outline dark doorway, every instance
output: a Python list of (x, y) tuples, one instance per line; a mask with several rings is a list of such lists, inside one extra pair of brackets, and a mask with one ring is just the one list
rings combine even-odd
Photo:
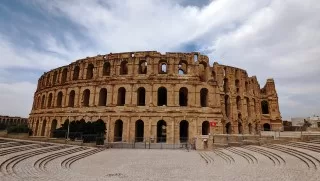
[(123, 128), (123, 124), (122, 120), (118, 120), (115, 122), (114, 131), (114, 142), (118, 142), (122, 141)]
[(62, 84), (66, 82), (67, 80), (68, 69), (66, 68), (64, 68), (62, 72), (62, 76), (61, 81)]
[(184, 120), (180, 122), (180, 142), (183, 143), (188, 141), (188, 133), (189, 123), (185, 120)]
[(75, 92), (73, 89), (69, 94), (69, 102), (68, 106), (70, 107), (74, 107)]
[[(37, 120), (36, 123), (35, 127), (34, 136), (37, 136), (38, 132), (39, 120)], [(7, 121), (8, 123), (8, 120)]]
[(53, 137), (53, 133), (55, 130), (57, 126), (57, 121), (58, 120), (54, 119), (51, 124), (50, 137)]
[(73, 80), (78, 80), (79, 78), (80, 67), (79, 66), (75, 66), (73, 74)]
[(264, 131), (270, 131), (271, 129), (271, 128), (270, 124), (266, 123), (264, 124), (263, 125)]
[(252, 134), (252, 124), (250, 123), (248, 124), (249, 134)]
[(105, 62), (103, 66), (103, 76), (109, 76), (110, 74), (110, 63), (109, 62)]
[(269, 112), (268, 101), (265, 100), (261, 102), (262, 115), (263, 114), (269, 114)]
[(124, 106), (125, 105), (126, 93), (126, 89), (122, 87), (118, 89), (118, 98), (117, 105), (120, 106)]
[(84, 89), (83, 96), (83, 105), (84, 107), (88, 107), (90, 102), (90, 91), (91, 90), (87, 89), (85, 91)]
[(201, 107), (207, 107), (208, 105), (208, 89), (204, 88), (202, 88), (200, 92), (200, 95)]
[(187, 106), (188, 104), (188, 89), (184, 87), (182, 87), (181, 89), (180, 87), (179, 94), (179, 105), (182, 106)]
[(165, 142), (166, 142), (166, 128), (167, 126), (165, 121), (164, 120), (160, 120), (159, 122), (158, 120), (157, 127), (157, 141), (158, 143)]
[(124, 75), (128, 74), (128, 62), (126, 61), (122, 61), (120, 67), (120, 75)]
[(63, 93), (60, 91), (57, 96), (57, 107), (62, 107), (62, 103)]
[(202, 124), (202, 135), (208, 135), (210, 132), (210, 126), (209, 121), (204, 121)]
[(145, 96), (146, 92), (145, 89), (142, 87), (140, 87), (137, 91), (137, 105), (140, 106), (145, 106), (145, 100), (146, 94)]
[(238, 132), (239, 134), (243, 134), (243, 128), (242, 123), (239, 122), (238, 125)]
[(135, 141), (138, 142), (143, 142), (144, 140), (144, 122), (141, 120), (137, 120), (135, 124)]
[(226, 134), (231, 134), (231, 124), (232, 123), (228, 122), (225, 127), (226, 131)]
[(160, 106), (167, 105), (167, 89), (163, 87), (160, 87), (158, 90), (158, 106)]
[(92, 79), (93, 77), (93, 73), (94, 65), (93, 64), (89, 64), (87, 68), (86, 80), (87, 79)]
[(45, 136), (46, 124), (46, 120), (44, 120), (42, 125), (41, 132), (41, 136)]
[(103, 88), (101, 90), (100, 88), (99, 97), (99, 104), (97, 105), (102, 106), (106, 106), (107, 102), (107, 89)]

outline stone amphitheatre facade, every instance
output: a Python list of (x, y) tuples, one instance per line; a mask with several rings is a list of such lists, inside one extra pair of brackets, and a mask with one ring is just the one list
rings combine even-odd
[(259, 134), (260, 130), (279, 130), (281, 126), (281, 120), (276, 89), (273, 79), (267, 79), (265, 86), (261, 88), (255, 76), (249, 77), (246, 71), (242, 69), (216, 63), (210, 65), (208, 57), (197, 52), (185, 53), (168, 53), (164, 54), (154, 51), (140, 52), (114, 53), (81, 59), (66, 66), (60, 67), (45, 73), (40, 77), (34, 97), (33, 107), (29, 119), (29, 124), (33, 131), (33, 136), (40, 136), (51, 137), (54, 129), (58, 128), (66, 120), (81, 120), (90, 121), (103, 120), (106, 124), (107, 130), (105, 135), (108, 142), (119, 141), (127, 142), (138, 141), (148, 141), (172, 143), (183, 142), (200, 135), (217, 134)]

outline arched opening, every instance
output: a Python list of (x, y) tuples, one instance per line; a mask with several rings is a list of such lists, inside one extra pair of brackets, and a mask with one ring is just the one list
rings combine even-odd
[(251, 115), (250, 105), (250, 101), (249, 98), (246, 98), (247, 108), (247, 114), (249, 118)]
[(262, 115), (263, 114), (269, 114), (269, 110), (268, 101), (264, 100), (261, 102)]
[(93, 77), (93, 73), (94, 65), (93, 64), (89, 64), (87, 67), (87, 70), (86, 79), (92, 79)]
[(144, 60), (143, 60), (139, 62), (139, 74), (146, 74), (147, 72), (147, 62)]
[(188, 135), (189, 137), (188, 132), (189, 125), (188, 121), (184, 120), (183, 119), (180, 123), (180, 142), (183, 143), (188, 141)]
[(266, 131), (270, 131), (271, 129), (271, 128), (270, 124), (266, 123), (264, 124), (263, 125), (263, 130)]
[(237, 96), (236, 100), (237, 110), (240, 111), (241, 109), (241, 100), (240, 96)]
[(225, 113), (227, 118), (229, 118), (230, 114), (230, 102), (228, 94), (227, 96), (226, 94), (224, 98), (226, 99), (224, 100), (225, 106)]
[(167, 89), (163, 87), (160, 87), (158, 90), (158, 99), (157, 103), (158, 101), (158, 106), (162, 106), (167, 105)]
[(57, 79), (58, 73), (59, 72), (55, 71), (53, 77), (53, 84), (54, 86), (57, 82)]
[(137, 105), (140, 106), (145, 106), (145, 101), (146, 93), (145, 88), (141, 87), (137, 90)]
[(231, 134), (231, 124), (232, 123), (228, 122), (225, 127), (226, 133), (227, 134)]
[(118, 120), (115, 122), (114, 131), (114, 142), (117, 142), (122, 141), (123, 127), (123, 122), (122, 120)]
[[(37, 136), (38, 132), (39, 120), (37, 120), (36, 123), (34, 133), (34, 134), (32, 135)], [(8, 123), (8, 120), (7, 121)]]
[(49, 86), (50, 84), (50, 76), (52, 75), (48, 74), (46, 78), (46, 86)]
[(41, 104), (41, 108), (44, 109), (45, 107), (45, 95), (43, 95), (42, 98)]
[(212, 77), (215, 82), (216, 80), (216, 75), (215, 71), (212, 71)]
[(122, 61), (120, 65), (120, 75), (127, 75), (128, 73), (128, 62), (126, 61)]
[(41, 136), (45, 136), (46, 122), (46, 120), (44, 120), (42, 125), (41, 132)]
[(62, 72), (62, 74), (61, 83), (65, 83), (67, 80), (67, 75), (68, 71), (67, 68), (64, 68)]
[(126, 89), (123, 87), (122, 87), (118, 89), (118, 96), (117, 105), (120, 106), (124, 106), (125, 105), (126, 93)]
[(141, 120), (137, 120), (135, 124), (135, 141), (138, 142), (143, 142), (144, 138), (144, 122)]
[(74, 107), (75, 97), (75, 92), (73, 89), (71, 92), (70, 90), (69, 97), (68, 106), (70, 107)]
[(41, 107), (41, 96), (38, 96), (37, 100), (37, 104), (36, 102), (37, 106), (36, 105), (37, 109), (40, 109)]
[(188, 104), (188, 89), (184, 87), (182, 87), (181, 89), (180, 87), (179, 94), (179, 105), (182, 106), (187, 106)]
[(159, 64), (159, 71), (158, 69), (159, 74), (166, 74), (167, 72), (167, 63), (164, 61), (160, 61)]
[(229, 82), (227, 78), (224, 78), (223, 83), (224, 92), (229, 92)]
[(110, 74), (110, 67), (111, 67), (109, 62), (105, 62), (103, 65), (103, 76), (109, 76)]
[(165, 121), (163, 120), (161, 120), (157, 122), (157, 141), (158, 143), (162, 142), (166, 142), (166, 129), (167, 125)]
[(60, 91), (57, 96), (57, 107), (62, 107), (62, 105), (63, 93)]
[(238, 122), (238, 132), (239, 134), (243, 134), (243, 127), (241, 122)]
[(47, 107), (50, 108), (52, 107), (52, 93), (50, 93), (48, 97)]
[(245, 92), (248, 92), (249, 90), (248, 82), (245, 82)]
[(57, 126), (57, 121), (58, 120), (54, 119), (51, 124), (50, 137), (53, 137), (53, 134)]
[(85, 107), (89, 107), (90, 101), (90, 91), (91, 90), (87, 89), (83, 91), (83, 106)]
[(178, 67), (178, 74), (182, 75), (187, 74), (188, 65), (186, 61), (180, 61)]
[(252, 100), (253, 106), (253, 110), (254, 112), (253, 113), (254, 115), (257, 114), (257, 110), (256, 106), (255, 99)]
[(240, 89), (240, 81), (237, 79), (235, 80), (236, 92), (239, 93)]
[(252, 134), (252, 124), (250, 123), (248, 124), (249, 134)]
[(210, 126), (209, 121), (204, 121), (202, 124), (202, 135), (208, 135), (210, 132)]
[(207, 107), (208, 105), (208, 89), (204, 88), (203, 87), (200, 91), (200, 97), (201, 107)]
[(107, 102), (107, 89), (106, 88), (102, 88), (101, 90), (100, 88), (99, 97), (99, 101), (98, 105), (101, 106), (106, 106)]
[(199, 65), (199, 75), (200, 81), (204, 82), (207, 81), (206, 71), (207, 67), (207, 64), (205, 62), (201, 62)]
[(80, 67), (79, 66), (75, 66), (73, 74), (73, 80), (78, 80), (79, 78)]

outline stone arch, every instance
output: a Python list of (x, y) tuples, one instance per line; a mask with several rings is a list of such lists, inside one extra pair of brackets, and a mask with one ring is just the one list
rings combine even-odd
[(45, 120), (43, 120), (41, 131), (41, 136), (45, 136), (46, 125), (47, 121)]
[(86, 79), (92, 79), (93, 78), (93, 74), (94, 66), (91, 62), (89, 65), (88, 63), (87, 70)]
[(241, 97), (239, 96), (236, 97), (236, 102), (237, 110), (240, 111), (241, 109), (241, 104), (242, 106), (241, 101)]
[(34, 136), (37, 136), (38, 132), (39, 123), (39, 119), (38, 121), (37, 119), (35, 127)]
[(204, 88), (203, 87), (200, 91), (200, 99), (201, 107), (207, 107), (208, 105), (208, 89)]
[(63, 93), (60, 91), (59, 90), (57, 97), (57, 107), (62, 107), (62, 105)]
[(158, 143), (165, 142), (166, 142), (166, 141), (167, 131), (166, 133), (167, 126), (166, 122), (163, 120), (159, 120), (157, 123), (157, 141)]
[(120, 75), (127, 75), (128, 73), (128, 62), (125, 60), (121, 62), (120, 67)]
[(249, 86), (247, 80), (245, 83), (245, 92), (248, 92), (249, 90)]
[(124, 87), (120, 87), (118, 90), (118, 93), (117, 106), (124, 106), (126, 102), (126, 89)]
[(39, 95), (37, 99), (37, 104), (36, 102), (37, 106), (36, 105), (37, 109), (40, 109), (41, 107), (41, 96)]
[(53, 137), (53, 134), (57, 126), (57, 121), (55, 118), (53, 121), (52, 119), (51, 126), (50, 133), (49, 137)]
[(231, 124), (229, 121), (225, 126), (226, 134), (231, 134), (232, 130), (231, 129)]
[(78, 66), (79, 65), (75, 66), (73, 73), (73, 80), (78, 80), (79, 78), (80, 71), (80, 67)]
[(249, 118), (251, 115), (250, 104), (250, 100), (247, 96), (246, 100), (247, 108), (247, 114)]
[(90, 90), (89, 89), (85, 89), (83, 92), (83, 106), (85, 107), (89, 107), (90, 103)]
[(53, 78), (53, 84), (54, 86), (57, 82), (58, 72), (56, 71), (54, 71)]
[(103, 76), (109, 76), (111, 71), (111, 66), (109, 62), (105, 62), (103, 65)]
[(240, 89), (240, 83), (239, 79), (236, 79), (235, 82), (236, 92), (239, 93)]
[(182, 87), (181, 89), (180, 87), (179, 94), (179, 105), (182, 106), (188, 106), (188, 89), (186, 87)]
[(261, 106), (262, 114), (269, 114), (269, 105), (267, 100), (263, 100), (262, 102), (261, 100)]
[(62, 76), (61, 81), (62, 84), (66, 82), (67, 80), (68, 69), (66, 68), (64, 68), (62, 72)]
[(210, 125), (209, 121), (203, 121), (202, 124), (202, 135), (209, 135), (210, 131)]
[(158, 97), (157, 105), (160, 106), (167, 105), (167, 89), (164, 87), (159, 87), (158, 90), (158, 94), (157, 99)]
[(188, 64), (187, 61), (183, 60), (181, 60), (178, 65), (178, 74), (183, 75), (188, 73), (188, 70), (187, 72), (188, 68)]
[(146, 74), (147, 72), (147, 61), (145, 60), (141, 60), (139, 63), (139, 67), (138, 71), (139, 69), (139, 74)]
[(107, 102), (107, 89), (105, 88), (101, 88), (103, 89), (100, 89), (99, 95), (99, 99), (98, 106), (106, 106)]
[(144, 140), (144, 123), (143, 121), (139, 119), (139, 121), (138, 119), (135, 123), (135, 142), (143, 142)]
[(159, 60), (158, 69), (159, 74), (166, 74), (168, 72), (168, 68), (167, 61), (163, 60), (161, 60), (160, 62)]
[(53, 96), (51, 92), (48, 97), (47, 107), (50, 108), (52, 107), (52, 100)]
[(137, 105), (140, 106), (145, 106), (146, 91), (144, 87), (140, 87), (139, 89), (138, 87), (137, 94)]
[(45, 107), (45, 100), (46, 96), (44, 95), (42, 95), (41, 104), (41, 108), (44, 109)]
[(206, 62), (203, 62), (199, 63), (199, 75), (200, 81), (204, 82), (207, 81), (206, 71), (207, 67), (207, 63)]
[(182, 120), (179, 125), (179, 131), (180, 129), (179, 133), (180, 141), (181, 143), (188, 142), (189, 134), (189, 122), (185, 120)]
[(269, 123), (265, 123), (264, 125), (263, 123), (263, 130), (266, 131), (271, 131), (271, 127)]
[(75, 92), (73, 89), (71, 92), (70, 90), (69, 97), (68, 106), (70, 107), (74, 107), (75, 99)]
[(225, 110), (225, 114), (228, 119), (230, 116), (230, 99), (228, 95), (226, 95), (224, 96)]
[(252, 124), (250, 122), (248, 125), (249, 134), (252, 134)]
[(114, 142), (119, 142), (119, 141), (121, 142), (122, 141), (123, 131), (123, 121), (119, 119), (120, 120), (116, 120), (114, 128)]
[(229, 82), (228, 78), (224, 78), (223, 81), (223, 86), (224, 92), (229, 92)]
[(243, 127), (242, 122), (239, 121), (238, 124), (238, 132), (239, 134), (243, 134)]

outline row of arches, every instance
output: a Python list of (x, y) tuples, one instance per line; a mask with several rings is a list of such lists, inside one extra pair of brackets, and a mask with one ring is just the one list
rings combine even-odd
[(4, 118), (0, 118), (0, 123), (6, 125), (14, 125), (27, 124), (27, 119), (20, 119)]
[[(38, 99), (34, 107), (38, 109), (53, 108), (53, 93), (49, 93), (46, 101), (46, 95), (42, 95), (42, 97), (38, 97)], [(167, 106), (168, 100), (168, 90), (164, 87), (159, 87), (157, 93), (157, 106)], [(188, 90), (185, 86), (179, 89), (179, 106), (189, 106), (188, 99), (189, 99)], [(139, 87), (137, 90), (137, 99), (136, 106), (146, 106), (146, 89), (143, 87)], [(127, 92), (124, 87), (120, 87), (117, 92), (117, 106), (124, 106), (126, 103), (126, 96)], [(202, 88), (200, 91), (200, 103), (201, 107), (208, 107), (209, 93), (208, 89)], [(107, 97), (108, 92), (106, 88), (101, 88), (99, 92), (98, 106), (107, 106), (107, 101), (108, 95)], [(91, 93), (89, 89), (85, 89), (82, 93), (81, 101), (84, 108), (90, 106)], [(75, 107), (76, 94), (74, 90), (70, 90), (68, 98), (67, 107)], [(63, 91), (59, 91), (56, 98), (56, 107), (62, 107), (62, 101), (64, 96), (62, 92)]]
[[(57, 70), (52, 73), (49, 73), (44, 77), (39, 80), (40, 81), (38, 85), (43, 87), (53, 85), (55, 85), (59, 83), (63, 84), (69, 81), (75, 81), (80, 79), (80, 75), (84, 75), (83, 79), (89, 80), (94, 78), (94, 71), (99, 68), (92, 63), (88, 63), (81, 71), (80, 65), (75, 65), (71, 68), (65, 67), (60, 70)], [(188, 69), (189, 63), (185, 60), (180, 60), (175, 74), (182, 75), (189, 73)], [(122, 59), (119, 65), (119, 69), (117, 75), (129, 75), (129, 63), (127, 59)], [(158, 74), (167, 74), (169, 69), (168, 61), (163, 59), (158, 62)], [(118, 66), (113, 64), (109, 61), (104, 61), (102, 68), (102, 76), (110, 76), (111, 72), (112, 66)], [(147, 60), (140, 60), (138, 65), (137, 74), (147, 74), (148, 70), (148, 64)], [(204, 76), (206, 67), (207, 69), (207, 65), (204, 61), (199, 64), (200, 68), (200, 79), (204, 79), (201, 77)]]

